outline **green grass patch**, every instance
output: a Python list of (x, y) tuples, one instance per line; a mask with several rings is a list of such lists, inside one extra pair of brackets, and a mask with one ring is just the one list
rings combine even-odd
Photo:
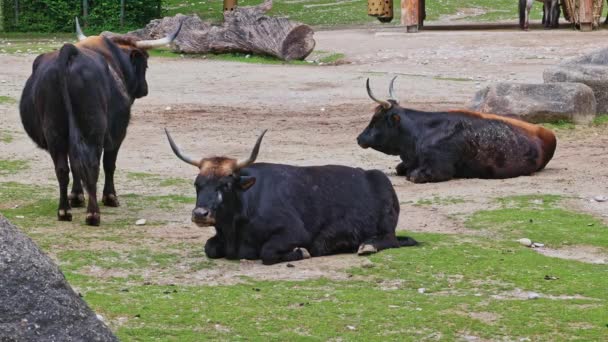
[(172, 58), (185, 58), (204, 59), (218, 61), (234, 62), (254, 64), (285, 65), (331, 65), (343, 63), (345, 59), (345, 55), (341, 53), (334, 53), (326, 51), (314, 51), (306, 60), (302, 61), (297, 60), (293, 61), (285, 61), (272, 56), (256, 55), (241, 53), (207, 54), (182, 54), (176, 53), (168, 49), (157, 49), (149, 51), (150, 55), (155, 57)]
[(593, 125), (598, 126), (608, 125), (608, 114), (601, 114), (603, 115), (599, 115), (594, 119), (593, 124)]
[[(305, 281), (248, 281), (243, 284), (220, 286), (158, 285), (123, 279), (100, 280), (69, 272), (67, 278), (80, 289), (88, 303), (111, 322), (123, 322), (113, 327), (122, 340), (162, 341), (167, 340), (194, 341), (203, 336), (208, 339), (330, 340), (340, 338), (348, 340), (401, 340), (414, 341), (430, 339), (458, 340), (466, 335), (489, 339), (517, 340), (523, 338), (545, 341), (569, 339), (596, 340), (603, 338), (607, 328), (608, 314), (605, 310), (608, 294), (600, 285), (607, 275), (605, 266), (548, 258), (526, 248), (512, 249), (507, 241), (490, 246), (491, 241), (460, 242), (458, 238), (435, 234), (416, 234), (416, 238), (426, 243), (420, 247), (388, 250), (371, 257), (373, 267), (351, 269), (353, 279), (348, 281), (322, 279)], [(517, 291), (534, 291), (541, 294), (542, 299), (528, 300), (517, 296)], [(547, 273), (560, 278), (555, 281), (544, 280)], [(417, 291), (422, 286), (427, 290), (423, 295)]]
[(465, 82), (472, 82), (473, 80), (469, 78), (448, 77), (439, 76), (436, 76), (432, 78), (436, 80), (446, 81)]
[(95, 267), (105, 269), (122, 269), (126, 270), (135, 269), (146, 269), (159, 268), (163, 269), (175, 264), (180, 257), (176, 254), (172, 253), (154, 252), (149, 249), (138, 249), (131, 251), (125, 251), (105, 250), (101, 251), (81, 250), (72, 250), (60, 252), (58, 256), (61, 266), (64, 271), (77, 271), (85, 267)]
[(608, 242), (607, 227), (599, 220), (589, 215), (567, 211), (559, 207), (560, 197), (556, 196), (518, 196), (504, 199), (500, 201), (502, 208), (496, 210), (482, 211), (473, 215), (469, 223), (470, 227), (499, 233), (504, 238), (511, 240), (527, 237), (534, 241), (541, 242), (553, 248), (570, 245), (590, 245), (607, 248)]
[(565, 120), (558, 120), (558, 121), (551, 123), (544, 123), (541, 125), (551, 130), (573, 130), (576, 128), (575, 124), (569, 121)]
[(7, 96), (0, 96), (0, 104), (12, 104), (16, 103), (16, 100), (11, 97)]
[(0, 142), (5, 143), (11, 143), (13, 140), (13, 136), (10, 131), (6, 130), (0, 130)]
[(24, 160), (14, 160), (0, 159), (0, 175), (16, 174), (17, 173), (24, 170), (28, 169), (28, 162)]
[(414, 203), (415, 206), (420, 206), (441, 205), (446, 205), (463, 203), (467, 202), (464, 199), (455, 197), (444, 197), (434, 196), (433, 198), (423, 199), (421, 199)]

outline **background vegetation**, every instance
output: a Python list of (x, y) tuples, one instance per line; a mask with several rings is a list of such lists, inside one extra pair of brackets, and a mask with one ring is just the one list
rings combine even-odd
[[(124, 11), (124, 25), (120, 26), (121, 0), (88, 0), (88, 16), (83, 16), (83, 0), (39, 0), (35, 1), (13, 0), (0, 0), (0, 10), (3, 30), (10, 32), (72, 32), (74, 28), (74, 17), (79, 16), (83, 24), (101, 31), (106, 30), (121, 30), (142, 27), (152, 19), (161, 17), (161, 0), (126, 0)], [(15, 10), (17, 7), (18, 17)]]
[[(143, 27), (151, 19), (167, 15), (195, 13), (205, 20), (222, 22), (222, 0), (199, 0), (195, 1), (175, 0), (125, 0), (125, 27), (120, 27), (120, 0), (89, 0), (89, 17), (83, 18), (82, 0), (40, 0), (36, 1), (14, 0), (0, 0), (0, 29), (9, 32), (73, 32), (73, 18), (78, 15), (93, 29), (97, 31), (109, 30), (116, 31)], [(336, 26), (370, 24), (380, 24), (375, 18), (367, 16), (367, 0), (346, 0), (342, 1), (328, 0), (275, 0), (271, 15), (287, 16), (294, 20), (317, 26)], [(437, 20), (446, 15), (454, 15), (459, 19), (480, 21), (517, 20), (517, 1), (511, 0), (433, 0), (426, 3), (427, 20)], [(532, 19), (538, 19), (542, 16), (540, 3), (535, 3), (532, 13)], [(399, 0), (393, 0), (395, 7), (393, 25), (400, 21)], [(239, 6), (248, 6), (260, 4), (264, 0), (239, 0)], [(19, 24), (16, 25), (14, 8), (18, 1), (20, 10)]]

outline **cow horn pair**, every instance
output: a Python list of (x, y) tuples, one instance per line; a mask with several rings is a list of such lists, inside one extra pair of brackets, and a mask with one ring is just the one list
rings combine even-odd
[[(392, 103), (388, 101), (384, 100), (380, 100), (375, 97), (372, 92), (370, 86), (370, 82), (369, 77), (366, 82), (366, 86), (369, 97), (374, 101), (378, 103), (385, 109), (389, 109), (392, 107)], [(394, 76), (391, 81), (389, 87), (389, 100), (391, 100), (396, 101), (396, 97), (394, 91), (394, 83), (397, 77), (398, 76)]]
[[(264, 130), (258, 137), (253, 149), (249, 158), (243, 161), (237, 163), (234, 171), (237, 171), (250, 165), (254, 163), (258, 155), (262, 140), (267, 130)], [(165, 132), (169, 141), (171, 147), (174, 153), (178, 158), (187, 163), (195, 166), (200, 168), (201, 162), (183, 154), (172, 138), (168, 130), (165, 127)]]
[[(143, 49), (149, 49), (164, 46), (171, 43), (176, 38), (180, 31), (182, 27), (183, 21), (180, 21), (178, 26), (176, 30), (172, 33), (163, 38), (158, 39), (154, 40), (142, 40), (135, 42), (136, 47)], [(75, 18), (76, 28), (76, 32), (78, 40), (81, 41), (87, 38), (82, 31), (81, 27), (80, 27), (78, 18)]]

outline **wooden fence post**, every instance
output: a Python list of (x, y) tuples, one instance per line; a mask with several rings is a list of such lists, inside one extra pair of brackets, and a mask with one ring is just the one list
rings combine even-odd
[(419, 20), (419, 0), (401, 0), (401, 24), (405, 26), (407, 31), (411, 33), (418, 32)]
[(580, 0), (579, 5), (580, 30), (584, 32), (592, 31), (593, 27), (593, 4), (592, 0)]

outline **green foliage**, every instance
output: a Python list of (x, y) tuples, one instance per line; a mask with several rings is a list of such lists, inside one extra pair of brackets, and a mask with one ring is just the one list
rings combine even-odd
[[(150, 20), (160, 16), (161, 0), (129, 0), (125, 2), (125, 9), (124, 28), (120, 24), (120, 0), (88, 0), (88, 16), (83, 18), (83, 2), (79, 0), (45, 0), (29, 1), (2, 0), (3, 17), (3, 27), (5, 31), (14, 32), (74, 32), (74, 17), (80, 17), (83, 24), (87, 24), (91, 28), (97, 31), (110, 30), (119, 30), (144, 27)], [(15, 3), (18, 3), (18, 19), (16, 16)]]

